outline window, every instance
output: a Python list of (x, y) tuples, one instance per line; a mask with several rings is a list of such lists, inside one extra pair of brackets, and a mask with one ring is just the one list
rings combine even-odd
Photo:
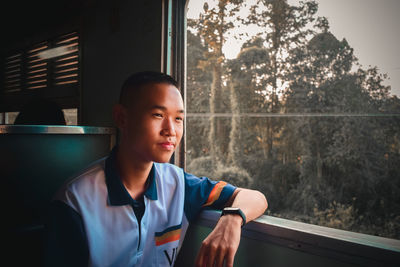
[(266, 194), (270, 204), (268, 214), (294, 220), (347, 230), (400, 239), (400, 135), (400, 81), (397, 77), (400, 60), (398, 50), (399, 36), (397, 32), (400, 22), (395, 10), (400, 8), (398, 1), (296, 1), (277, 0), (273, 1), (189, 1), (187, 17), (187, 80), (186, 171), (216, 179), (224, 179), (237, 186), (257, 189)]
[(25, 104), (38, 97), (45, 98), (56, 102), (64, 108), (75, 108), (79, 107), (80, 97), (80, 65), (79, 36), (77, 32), (70, 32), (47, 40), (36, 43), (24, 48), (18, 48), (8, 52), (2, 61), (2, 73), (0, 107), (0, 112), (16, 111), (21, 109)]
[(36, 89), (55, 86), (55, 87), (67, 84), (77, 84), (79, 71), (79, 53), (78, 49), (79, 45), (79, 38), (76, 32), (74, 32), (57, 37), (53, 40), (45, 41), (34, 45), (25, 50), (11, 54), (10, 56), (6, 57), (4, 67), (4, 90), (6, 93), (20, 91), (26, 89)]

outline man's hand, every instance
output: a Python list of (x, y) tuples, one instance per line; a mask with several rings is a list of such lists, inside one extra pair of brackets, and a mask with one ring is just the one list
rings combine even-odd
[(202, 245), (196, 259), (196, 267), (222, 267), (225, 259), (226, 267), (233, 267), (234, 257), (238, 248), (240, 241), (242, 218), (241, 216), (233, 214), (226, 214), (220, 218), (215, 228), (202, 243)]
[[(236, 214), (226, 214), (220, 218), (215, 228), (203, 242), (197, 257), (196, 260), (196, 267), (222, 267), (225, 260), (226, 267), (233, 267), (234, 257), (239, 246), (241, 231), (241, 225), (243, 220), (241, 216)], [(251, 221), (264, 213), (268, 206), (267, 200), (263, 194), (257, 191), (248, 189), (237, 188), (225, 206), (239, 207), (245, 215), (247, 222)]]

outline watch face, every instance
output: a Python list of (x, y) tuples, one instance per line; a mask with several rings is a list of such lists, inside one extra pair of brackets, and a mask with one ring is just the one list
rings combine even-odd
[(233, 207), (225, 207), (222, 212), (222, 213), (221, 217), (222, 216), (226, 214), (236, 214), (241, 216), (243, 220), (242, 227), (246, 222), (246, 218), (244, 214), (240, 209), (241, 208)]
[(228, 207), (224, 208), (224, 210), (229, 211), (234, 211), (239, 210), (239, 208), (233, 207)]

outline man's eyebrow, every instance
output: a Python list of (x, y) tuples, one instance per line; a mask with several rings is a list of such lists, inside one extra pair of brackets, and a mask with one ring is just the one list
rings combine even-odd
[[(164, 111), (168, 109), (164, 106), (155, 105), (150, 108), (152, 109), (159, 109)], [(179, 113), (184, 113), (184, 110), (182, 109), (177, 111)]]
[(167, 108), (163, 106), (155, 105), (153, 106), (149, 109), (157, 109), (166, 110)]

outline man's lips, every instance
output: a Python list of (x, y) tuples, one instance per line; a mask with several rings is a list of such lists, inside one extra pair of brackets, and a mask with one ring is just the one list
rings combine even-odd
[(169, 150), (173, 150), (175, 146), (175, 144), (170, 142), (162, 142), (164, 143), (159, 143), (160, 146), (165, 149)]

